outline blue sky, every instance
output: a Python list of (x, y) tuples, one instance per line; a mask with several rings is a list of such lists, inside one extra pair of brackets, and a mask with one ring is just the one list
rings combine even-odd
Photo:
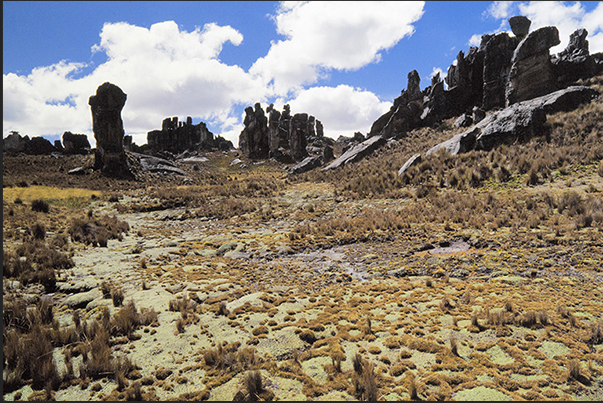
[(164, 117), (178, 116), (181, 120), (191, 115), (194, 122), (205, 121), (213, 133), (222, 135), (237, 145), (245, 107), (259, 101), (264, 108), (272, 102), (279, 111), (286, 102), (290, 104), (292, 113), (307, 112), (322, 121), (327, 136), (352, 135), (356, 131), (366, 133), (377, 118), (389, 109), (393, 100), (407, 86), (407, 73), (414, 69), (420, 73), (422, 89), (428, 85), (434, 71), (446, 72), (459, 50), (466, 53), (470, 46), (478, 46), (482, 34), (509, 31), (508, 18), (515, 15), (525, 15), (532, 20), (531, 30), (548, 25), (558, 26), (562, 43), (550, 51), (557, 53), (564, 48), (571, 33), (580, 27), (588, 30), (591, 53), (603, 51), (603, 4), (599, 2), (358, 2), (187, 1), (183, 2), (139, 1), (97, 2), (79, 1), (61, 2), (3, 1), (3, 138), (15, 129), (23, 135), (59, 138), (64, 131), (87, 134), (94, 146), (88, 97), (106, 80), (118, 85), (129, 95), (122, 113), (125, 131), (140, 145), (146, 143), (146, 132), (160, 127)]

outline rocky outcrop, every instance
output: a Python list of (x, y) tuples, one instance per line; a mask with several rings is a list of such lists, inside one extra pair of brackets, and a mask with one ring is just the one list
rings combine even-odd
[(518, 37), (511, 37), (506, 33), (500, 33), (494, 36), (486, 35), (483, 36), (480, 48), (483, 48), (484, 55), (483, 80), (483, 93), (481, 105), (486, 111), (497, 107), (504, 107), (506, 103), (505, 95), (509, 72), (511, 68), (511, 61), (516, 47), (519, 41)]
[(244, 123), (245, 127), (239, 137), (239, 148), (246, 157), (253, 159), (262, 159), (273, 158), (284, 163), (300, 162), (309, 156), (321, 156), (324, 152), (324, 148), (328, 145), (332, 145), (333, 141), (324, 137), (324, 129), (322, 123), (313, 116), (306, 113), (298, 113), (292, 116), (289, 105), (284, 105), (282, 113), (274, 109), (274, 105), (270, 104), (267, 108), (268, 117), (266, 117), (260, 103), (255, 103), (255, 109), (247, 106)]
[(32, 137), (31, 139), (26, 135), (22, 137), (18, 132), (11, 132), (10, 135), (3, 139), (3, 152), (10, 154), (15, 154), (22, 153), (32, 155), (47, 155), (56, 152), (61, 151), (55, 147), (49, 140), (39, 136)]
[(328, 165), (321, 169), (326, 170), (333, 170), (349, 163), (358, 161), (369, 155), (387, 143), (387, 139), (381, 135), (370, 137), (370, 138), (352, 147), (337, 158)]
[(175, 174), (184, 176), (186, 173), (177, 167), (174, 163), (170, 161), (165, 159), (147, 155), (135, 153), (130, 153), (139, 160), (143, 171), (167, 174)]
[(587, 39), (588, 31), (585, 29), (578, 29), (570, 35), (570, 39), (567, 48), (552, 58), (553, 71), (559, 85), (580, 79), (590, 77), (602, 71), (603, 68), (597, 70), (597, 59), (589, 53), (589, 43)]
[(290, 154), (294, 161), (298, 161), (307, 157), (308, 153), (306, 149), (307, 142), (306, 138), (310, 136), (309, 129), (308, 131), (309, 126), (308, 115), (305, 113), (296, 113), (290, 121), (289, 138), (288, 137)]
[(26, 134), (23, 138), (18, 132), (12, 132), (7, 137), (3, 139), (3, 151), (9, 153), (18, 153), (25, 152), (28, 144), (30, 140)]
[(525, 100), (530, 99), (547, 94), (557, 89), (557, 82), (550, 59), (549, 49), (554, 46), (560, 43), (558, 31), (556, 27), (549, 26), (541, 28), (528, 34), (519, 44), (515, 50), (511, 62), (511, 68), (509, 72), (506, 90), (506, 106)]
[(62, 137), (63, 153), (66, 154), (87, 154), (90, 152), (91, 148), (87, 135), (83, 134), (74, 134), (69, 131), (65, 131)]
[(89, 104), (91, 107), (93, 126), (93, 130), (96, 141), (95, 160), (95, 169), (100, 169), (105, 176), (125, 177), (130, 176), (129, 168), (123, 145), (124, 132), (123, 123), (121, 116), (121, 111), (125, 104), (127, 96), (119, 87), (108, 82), (106, 82), (97, 88), (96, 94), (89, 98)]
[[(589, 102), (599, 93), (595, 90), (585, 86), (573, 86), (543, 96), (513, 104), (499, 111), (492, 113), (471, 128), (433, 147), (424, 154), (427, 155), (433, 154), (443, 149), (452, 155), (456, 155), (473, 150), (489, 150), (500, 144), (509, 143), (543, 133), (543, 127), (546, 121), (546, 115), (562, 111), (568, 111), (574, 109), (582, 103)], [(421, 158), (421, 154), (415, 154), (407, 161), (399, 171), (400, 175)]]
[(245, 108), (244, 128), (239, 137), (239, 147), (243, 154), (249, 158), (254, 159), (268, 159), (270, 147), (269, 146), (267, 121), (260, 103), (255, 103), (255, 109), (249, 106), (250, 107)]
[(192, 124), (192, 119), (189, 115), (185, 122), (179, 121), (177, 117), (167, 118), (162, 121), (162, 130), (154, 130), (147, 133), (147, 144), (148, 152), (152, 153), (165, 152), (176, 154), (188, 151), (208, 151), (215, 149), (227, 151), (234, 147), (231, 142), (219, 136), (214, 137), (213, 133), (209, 131), (204, 121), (197, 124)]
[(407, 89), (402, 91), (401, 95), (395, 99), (393, 104), (389, 111), (376, 120), (371, 127), (368, 137), (380, 135), (386, 138), (396, 137), (415, 127), (420, 119), (423, 103), (423, 95), (420, 89), (420, 79), (418, 71), (414, 70), (408, 73), (408, 77)]

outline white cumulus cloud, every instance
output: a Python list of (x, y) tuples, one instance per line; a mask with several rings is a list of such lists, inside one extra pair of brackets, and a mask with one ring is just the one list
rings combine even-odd
[[(390, 109), (392, 102), (381, 102), (373, 92), (366, 91), (346, 85), (339, 85), (335, 87), (328, 87), (320, 86), (314, 87), (300, 93), (296, 98), (289, 101), (292, 114), (304, 112), (314, 116), (324, 125), (324, 135), (335, 139), (341, 135), (348, 136), (353, 136), (354, 132), (359, 131), (366, 134), (375, 120)], [(282, 110), (281, 106), (275, 103), (276, 110)]]
[(382, 51), (391, 48), (403, 37), (411, 35), (414, 31), (413, 25), (423, 14), (424, 2), (380, 2), (376, 1), (322, 2), (283, 2), (277, 13), (273, 18), (276, 24), (277, 32), (287, 38), (274, 43), (265, 57), (258, 59), (250, 69), (251, 73), (262, 77), (266, 83), (272, 82), (274, 94), (283, 95), (290, 91), (296, 91), (304, 85), (314, 84), (332, 69), (346, 71), (355, 70), (380, 60)]
[(128, 96), (122, 115), (125, 130), (138, 145), (146, 143), (146, 132), (160, 128), (163, 118), (174, 116), (184, 119), (189, 116), (212, 125), (215, 134), (220, 134), (237, 145), (243, 118), (241, 111), (245, 106), (260, 102), (264, 105), (279, 100), (291, 104), (293, 113), (308, 112), (324, 123), (326, 135), (352, 134), (356, 131), (368, 131), (372, 122), (388, 109), (390, 104), (368, 91), (347, 86), (312, 88), (332, 71), (351, 71), (379, 61), (383, 53), (414, 32), (413, 24), (423, 15), (424, 2), (282, 2), (272, 17), (276, 31), (285, 38), (274, 42), (265, 56), (258, 59), (248, 71), (235, 64), (226, 64), (219, 59), (225, 45), (241, 46), (244, 37), (236, 28), (209, 23), (190, 32), (181, 29), (175, 21), (158, 22), (148, 27), (137, 26), (126, 22), (106, 23), (99, 34), (100, 41), (91, 47), (91, 52), (106, 55), (106, 61), (95, 66), (61, 61), (53, 65), (33, 69), (30, 74), (20, 75), (12, 73), (3, 75), (3, 138), (13, 129), (30, 136), (60, 135), (65, 131), (87, 134), (91, 143), (95, 147), (88, 100), (100, 84), (108, 81), (120, 87)]

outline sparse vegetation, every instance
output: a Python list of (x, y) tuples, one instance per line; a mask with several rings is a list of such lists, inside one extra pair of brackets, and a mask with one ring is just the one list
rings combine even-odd
[[(34, 183), (28, 166), (9, 156), (3, 210), (3, 343), (5, 400), (58, 399), (64, 390), (85, 400), (204, 400), (225, 397), (237, 400), (324, 400), (331, 398), (370, 400), (449, 400), (483, 387), (514, 400), (569, 400), (589, 397), (601, 380), (601, 347), (603, 340), (601, 289), (600, 250), (603, 227), (601, 121), (601, 99), (572, 111), (549, 116), (545, 135), (494, 149), (452, 156), (440, 151), (398, 176), (396, 171), (407, 158), (458, 132), (450, 121), (409, 132), (366, 159), (332, 172), (316, 170), (288, 177), (281, 163), (245, 161), (246, 167), (230, 165), (236, 153), (211, 152), (201, 170), (182, 164), (188, 178), (156, 174), (132, 182), (88, 175), (68, 177), (80, 189), (46, 188), (39, 183), (66, 186), (65, 175), (58, 175), (58, 163), (39, 156), (23, 158), (49, 166)], [(227, 254), (219, 249), (225, 244), (236, 245)], [(589, 82), (603, 89), (601, 78)]]

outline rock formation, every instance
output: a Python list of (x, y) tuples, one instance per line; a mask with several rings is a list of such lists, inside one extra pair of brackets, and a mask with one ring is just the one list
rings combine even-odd
[(205, 123), (192, 124), (192, 119), (189, 115), (185, 122), (179, 121), (178, 117), (166, 118), (162, 121), (162, 126), (161, 130), (155, 130), (147, 132), (147, 147), (142, 148), (152, 154), (164, 152), (176, 154), (188, 151), (193, 151), (218, 149), (226, 151), (234, 148), (231, 142), (219, 136), (214, 137), (213, 133), (209, 131)]
[(530, 99), (547, 94), (557, 89), (557, 81), (553, 71), (553, 66), (550, 60), (549, 48), (560, 43), (558, 31), (556, 27), (549, 26), (541, 28), (528, 34), (519, 44), (515, 50), (511, 62), (511, 68), (509, 72), (506, 89), (506, 106), (525, 100)]
[[(473, 150), (489, 150), (502, 143), (509, 143), (519, 140), (524, 140), (532, 136), (542, 133), (547, 114), (575, 109), (580, 103), (589, 102), (598, 94), (596, 90), (585, 86), (572, 86), (543, 96), (516, 103), (504, 109), (492, 113), (472, 127), (433, 147), (427, 151), (425, 155), (433, 154), (442, 149), (453, 155), (464, 153)], [(399, 171), (399, 176), (403, 173), (418, 160), (421, 161), (421, 154), (415, 154), (407, 161)]]
[(26, 135), (22, 137), (18, 132), (11, 132), (10, 135), (3, 139), (3, 152), (10, 154), (15, 154), (22, 153), (32, 155), (47, 155), (56, 152), (61, 151), (55, 147), (49, 140), (39, 136), (32, 137), (31, 139)]
[(88, 140), (88, 137), (84, 134), (74, 134), (69, 131), (65, 131), (62, 137), (63, 153), (68, 154), (87, 154), (91, 151), (91, 146)]
[(358, 161), (370, 154), (388, 142), (385, 137), (381, 135), (370, 137), (370, 138), (361, 143), (357, 144), (346, 151), (328, 165), (321, 169), (326, 170), (330, 170), (335, 169), (347, 164)]
[(93, 126), (93, 130), (96, 141), (95, 160), (95, 169), (101, 169), (102, 173), (109, 176), (123, 177), (130, 176), (129, 168), (123, 145), (124, 132), (121, 111), (125, 104), (127, 96), (119, 87), (108, 82), (106, 82), (97, 88), (96, 95), (89, 97), (89, 104), (91, 107)]
[(252, 159), (267, 159), (269, 156), (270, 147), (269, 147), (267, 122), (268, 122), (260, 103), (255, 103), (255, 109), (249, 106), (245, 110), (246, 115), (244, 121), (244, 128), (241, 133), (239, 139), (239, 147), (245, 156)]
[[(309, 149), (317, 156), (322, 156), (325, 146), (332, 145), (333, 141), (324, 137), (324, 131), (322, 123), (306, 113), (298, 113), (292, 116), (289, 105), (284, 105), (282, 113), (274, 109), (274, 105), (270, 104), (267, 108), (268, 117), (266, 117), (260, 103), (256, 103), (255, 108), (249, 107), (245, 108), (246, 114), (244, 122), (245, 127), (239, 137), (239, 148), (246, 157), (254, 159), (263, 159), (272, 158), (285, 163), (301, 162), (310, 155)], [(329, 157), (328, 150), (326, 156)]]

